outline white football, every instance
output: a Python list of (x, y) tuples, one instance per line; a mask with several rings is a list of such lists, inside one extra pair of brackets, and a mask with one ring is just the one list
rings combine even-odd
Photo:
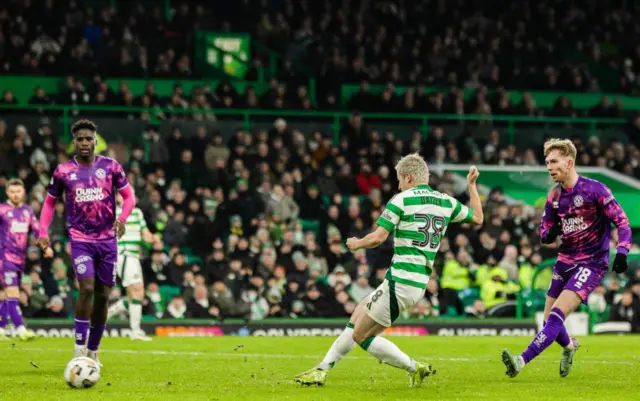
[(64, 375), (65, 380), (70, 387), (75, 388), (89, 388), (94, 386), (98, 381), (100, 377), (100, 367), (95, 361), (87, 357), (78, 357), (80, 358), (75, 358), (68, 363), (65, 370)]

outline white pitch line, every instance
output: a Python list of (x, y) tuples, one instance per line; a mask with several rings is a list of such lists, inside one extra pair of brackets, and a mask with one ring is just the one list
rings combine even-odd
[[(236, 357), (240, 358), (244, 357), (263, 358), (286, 359), (297, 359), (301, 358), (314, 359), (319, 359), (322, 355), (271, 354), (249, 353), (200, 352), (178, 351), (150, 350), (120, 350), (108, 349), (99, 351), (102, 353), (143, 354), (170, 356), (191, 356), (214, 357)], [(432, 361), (465, 362), (494, 362), (499, 359), (481, 358), (453, 358), (431, 357), (420, 356), (418, 359)], [(598, 360), (591, 360), (589, 356), (584, 356), (583, 359), (587, 359), (589, 363), (612, 365), (635, 365), (639, 363), (628, 361)], [(14, 348), (10, 351), (49, 351), (71, 353), (70, 349), (54, 348)], [(348, 359), (357, 359), (361, 360), (370, 359), (372, 357), (353, 356), (349, 356)], [(558, 362), (553, 360), (545, 360), (548, 362)]]

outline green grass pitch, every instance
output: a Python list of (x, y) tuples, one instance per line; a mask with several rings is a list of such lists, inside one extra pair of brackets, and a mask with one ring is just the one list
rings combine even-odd
[(476, 400), (627, 400), (640, 399), (640, 336), (593, 336), (581, 338), (582, 347), (576, 357), (571, 375), (563, 380), (558, 374), (560, 347), (555, 344), (514, 379), (507, 379), (500, 358), (500, 352), (505, 346), (518, 353), (524, 349), (530, 339), (521, 337), (389, 337), (415, 359), (432, 362), (438, 373), (420, 388), (408, 388), (408, 379), (405, 372), (380, 363), (358, 348), (330, 372), (326, 387), (301, 387), (293, 382), (292, 377), (318, 363), (334, 339), (326, 337), (220, 337), (198, 338), (156, 338), (148, 344), (121, 338), (107, 338), (103, 340), (101, 358), (103, 364), (101, 381), (91, 390), (75, 390), (67, 387), (62, 376), (65, 365), (71, 359), (73, 339), (39, 339), (27, 343), (8, 341), (0, 343), (0, 401), (27, 400), (31, 401), (60, 400), (293, 400)]

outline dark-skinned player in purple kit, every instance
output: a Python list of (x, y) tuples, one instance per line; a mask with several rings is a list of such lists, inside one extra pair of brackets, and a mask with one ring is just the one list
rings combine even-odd
[[(49, 244), (48, 229), (53, 216), (56, 200), (65, 194), (65, 206), (70, 238), (72, 264), (79, 283), (79, 294), (76, 304), (74, 357), (87, 356), (99, 363), (98, 350), (106, 325), (109, 294), (116, 281), (117, 241), (125, 232), (125, 222), (135, 205), (135, 198), (120, 164), (111, 158), (95, 155), (97, 125), (88, 120), (78, 120), (71, 128), (75, 153), (74, 157), (66, 163), (58, 165), (52, 177), (47, 196), (41, 211), (39, 245), (45, 250)], [(122, 213), (116, 220), (116, 190), (123, 198)]]
[(598, 181), (577, 175), (575, 167), (577, 151), (571, 140), (550, 139), (543, 145), (547, 170), (556, 185), (549, 193), (539, 229), (542, 244), (552, 244), (559, 235), (561, 242), (557, 261), (553, 269), (553, 278), (547, 294), (544, 313), (545, 325), (521, 355), (513, 355), (506, 348), (502, 353), (502, 360), (507, 369), (506, 374), (512, 378), (518, 375), (524, 367), (556, 341), (562, 348), (559, 373), (562, 378), (570, 373), (575, 353), (579, 347), (578, 339), (569, 337), (564, 324), (565, 318), (587, 300), (588, 296), (601, 282), (609, 267), (611, 228), (612, 224), (618, 228), (617, 252), (613, 265), (613, 272), (622, 273), (627, 270), (627, 257), (631, 244), (632, 235), (628, 219), (623, 210), (609, 189)]

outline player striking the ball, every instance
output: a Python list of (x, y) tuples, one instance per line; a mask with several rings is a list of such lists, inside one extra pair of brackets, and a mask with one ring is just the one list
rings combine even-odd
[[(131, 340), (152, 341), (141, 328), (142, 308), (142, 302), (144, 298), (144, 286), (142, 269), (140, 261), (140, 254), (142, 241), (153, 243), (160, 242), (159, 238), (148, 229), (143, 213), (139, 208), (135, 207), (126, 221), (126, 232), (118, 242), (118, 257), (117, 274), (126, 290), (131, 333)], [(110, 307), (108, 311), (108, 318), (128, 310), (124, 299), (120, 300)], [(118, 194), (116, 198), (118, 205), (116, 213), (121, 217), (123, 198)]]
[(351, 251), (374, 248), (383, 243), (390, 233), (394, 232), (394, 254), (391, 265), (386, 273), (384, 282), (358, 305), (345, 329), (332, 346), (320, 364), (316, 367), (295, 377), (297, 383), (308, 385), (323, 385), (329, 371), (357, 345), (382, 362), (407, 371), (410, 378), (410, 386), (420, 386), (424, 378), (436, 373), (431, 365), (413, 360), (391, 342), (379, 335), (395, 321), (401, 312), (411, 308), (424, 297), (426, 287), (432, 273), (433, 261), (450, 222), (482, 224), (483, 216), (480, 198), (475, 184), (480, 172), (472, 166), (467, 177), (471, 208), (466, 207), (450, 196), (435, 191), (428, 186), (429, 172), (426, 162), (417, 153), (404, 156), (398, 163), (396, 169), (400, 192), (390, 200), (377, 222), (378, 228), (363, 238), (349, 238), (346, 243)]
[[(16, 329), (17, 337), (23, 341), (30, 340), (36, 337), (35, 332), (25, 329), (19, 300), (22, 277), (25, 272), (26, 257), (29, 233), (37, 237), (39, 233), (39, 227), (37, 219), (32, 208), (23, 203), (25, 192), (24, 183), (19, 179), (10, 179), (6, 185), (7, 202), (0, 205), (0, 340), (7, 339), (5, 328), (10, 318)], [(53, 257), (53, 252), (51, 248), (45, 247), (45, 257)]]
[[(65, 205), (71, 243), (71, 254), (72, 262), (79, 284), (79, 294), (76, 305), (74, 357), (87, 356), (99, 363), (98, 356), (99, 345), (106, 326), (108, 296), (116, 280), (117, 241), (125, 232), (125, 222), (135, 205), (135, 200), (125, 174), (119, 163), (110, 158), (95, 155), (96, 137), (97, 126), (89, 120), (80, 120), (72, 125), (73, 140), (75, 155), (73, 159), (57, 167), (53, 175), (46, 199), (41, 213), (39, 245), (45, 249), (49, 245), (48, 231), (53, 215), (56, 199), (65, 194)], [(116, 220), (116, 209), (115, 194), (116, 190), (123, 196), (123, 204), (121, 216)]]
[(603, 183), (577, 175), (575, 168), (577, 150), (570, 140), (551, 139), (544, 144), (546, 166), (553, 181), (558, 183), (549, 193), (539, 229), (540, 241), (545, 244), (553, 243), (559, 235), (562, 241), (559, 250), (558, 259), (553, 270), (553, 279), (547, 294), (544, 313), (545, 325), (522, 355), (513, 356), (506, 348), (502, 353), (502, 360), (507, 369), (506, 374), (512, 379), (531, 361), (555, 341), (563, 348), (560, 364), (560, 377), (566, 377), (570, 372), (574, 356), (579, 347), (578, 341), (568, 336), (564, 323), (565, 318), (582, 303), (586, 303), (589, 295), (600, 284), (609, 267), (611, 222), (617, 227), (619, 239), (613, 270), (619, 274), (627, 270), (627, 259), (632, 237), (628, 219), (609, 189)]

